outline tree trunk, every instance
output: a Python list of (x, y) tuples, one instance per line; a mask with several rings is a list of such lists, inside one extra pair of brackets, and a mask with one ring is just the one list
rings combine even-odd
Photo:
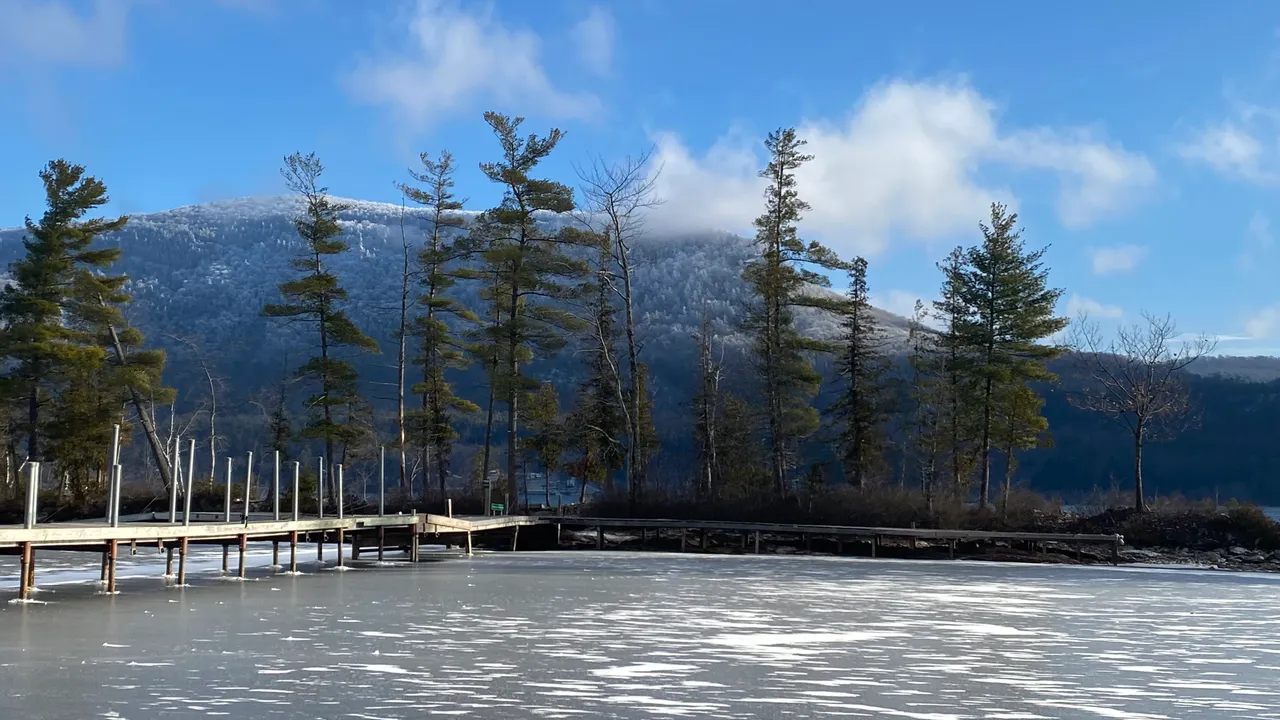
[(637, 501), (642, 497), (645, 481), (645, 465), (640, 461), (641, 447), (640, 409), (641, 401), (638, 379), (638, 351), (635, 333), (630, 266), (628, 250), (623, 239), (619, 237), (617, 241), (619, 248), (619, 261), (623, 282), (623, 295), (625, 330), (628, 356), (628, 367), (631, 387), (629, 415), (630, 419), (630, 428), (628, 470), (628, 484), (634, 483), (636, 488), (634, 494)]
[(1015, 452), (1015, 448), (1011, 443), (1006, 452), (1006, 463), (1003, 492), (1002, 501), (1002, 517), (1007, 518), (1008, 513), (1012, 479), (1016, 467)]
[(399, 341), (397, 367), (398, 372), (397, 387), (397, 428), (398, 432), (397, 443), (399, 455), (399, 488), (402, 496), (407, 496), (406, 457), (405, 405), (406, 383), (406, 354), (409, 295), (409, 254), (408, 245), (404, 244), (401, 305), (399, 323)]
[(519, 290), (513, 278), (508, 311), (508, 319), (511, 329), (508, 334), (506, 391), (508, 412), (507, 423), (507, 454), (506, 463), (508, 474), (507, 483), (509, 503), (508, 509), (515, 507), (518, 493), (515, 480), (517, 465), (518, 437), (517, 439), (519, 406), (518, 399), (518, 352), (519, 348), (516, 318), (519, 312)]
[(1134, 434), (1134, 477), (1135, 499), (1134, 505), (1136, 512), (1141, 513), (1146, 511), (1144, 494), (1142, 468), (1142, 463), (1145, 428), (1144, 423), (1140, 421), (1137, 425)]
[(980, 489), (980, 508), (986, 509), (989, 504), (990, 483), (991, 407), (991, 401), (993, 390), (993, 381), (989, 376), (984, 382), (983, 417), (981, 439), (981, 466)]
[[(166, 488), (167, 492), (176, 492), (173, 482), (173, 478), (165, 457), (165, 449), (161, 442), (151, 417), (146, 411), (146, 405), (145, 400), (131, 384), (129, 390), (130, 401), (138, 416), (158, 468), (162, 482)], [(115, 356), (117, 366), (122, 367), (126, 366), (126, 356), (117, 331), (113, 325), (107, 325)], [(100, 297), (99, 302), (105, 306)]]

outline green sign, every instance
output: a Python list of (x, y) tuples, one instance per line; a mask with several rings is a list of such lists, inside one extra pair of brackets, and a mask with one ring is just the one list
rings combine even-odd
[(505, 504), (495, 503), (491, 505), (491, 511), (497, 513), (502, 513), (505, 509)]

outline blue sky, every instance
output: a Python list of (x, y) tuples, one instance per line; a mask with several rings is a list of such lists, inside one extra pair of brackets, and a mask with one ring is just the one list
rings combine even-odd
[(746, 229), (759, 208), (760, 141), (770, 128), (795, 124), (817, 157), (801, 175), (801, 191), (814, 207), (803, 228), (845, 254), (865, 254), (878, 303), (904, 313), (916, 297), (933, 298), (939, 279), (933, 264), (955, 245), (972, 243), (990, 200), (1010, 201), (1021, 214), (1028, 243), (1048, 246), (1053, 281), (1068, 291), (1063, 311), (1085, 309), (1105, 324), (1136, 321), (1142, 311), (1173, 314), (1182, 330), (1220, 335), (1219, 353), (1280, 355), (1280, 251), (1273, 239), (1280, 216), (1280, 4), (1270, 2), (896, 3), (809, 0), (781, 5), (763, 0), (328, 1), (276, 0), (0, 0), (0, 227), (42, 211), (37, 171), (54, 156), (80, 162), (108, 183), (116, 212), (140, 213), (213, 200), (281, 192), (280, 159), (291, 150), (316, 151), (326, 163), (328, 184), (337, 195), (392, 202), (418, 152), (450, 149), (462, 164), (459, 189), (479, 209), (497, 198), (475, 167), (497, 147), (479, 115), (488, 108), (525, 116), (532, 132), (558, 125), (569, 133), (547, 174), (572, 181), (572, 162), (656, 149), (664, 203), (652, 227)]

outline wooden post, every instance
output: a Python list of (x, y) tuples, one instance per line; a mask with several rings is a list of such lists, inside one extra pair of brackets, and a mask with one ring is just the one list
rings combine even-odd
[(243, 534), (239, 535), (238, 550), (238, 577), (242, 579), (246, 577), (246, 561), (247, 539), (247, 535)]
[[(344, 567), (344, 530), (340, 526), (337, 530), (336, 546), (337, 556), (337, 567), (341, 568)], [(341, 478), (342, 470), (342, 466), (338, 464), (338, 474)], [(341, 508), (341, 498), (339, 498), (339, 508)], [(341, 487), (341, 481), (339, 481), (338, 487)], [(339, 509), (339, 516), (341, 516), (341, 509)]]
[(604, 530), (603, 526), (598, 527), (597, 536), (597, 550), (603, 549), (604, 545)]
[(873, 535), (871, 542), (871, 557), (873, 558), (877, 557), (877, 549), (879, 545), (880, 541), (880, 537), (877, 535)]
[(680, 548), (681, 552), (685, 552), (687, 545), (687, 529), (683, 528), (682, 527), (680, 537)]
[(383, 560), (385, 545), (385, 527), (380, 526), (378, 530), (378, 535), (377, 558), (378, 562), (382, 562)]
[(279, 544), (280, 544), (278, 540), (272, 540), (272, 567), (274, 568), (279, 567)]
[(358, 533), (351, 536), (351, 560), (357, 560), (360, 558), (361, 543), (362, 535)]
[(297, 555), (298, 535), (298, 531), (290, 531), (290, 573), (297, 573)]
[(229, 545), (223, 542), (222, 547), (223, 552), (222, 555), (222, 569), (221, 571), (223, 575), (227, 575), (229, 571)]
[(107, 582), (106, 592), (113, 595), (116, 591), (116, 581), (118, 546), (118, 541), (114, 539), (107, 542), (108, 565)]
[(165, 577), (172, 577), (173, 573), (174, 548), (171, 544), (166, 546), (166, 566)]
[(100, 582), (105, 583), (107, 579), (108, 569), (108, 554), (105, 548), (102, 552), (101, 561)]
[(23, 542), (21, 552), (19, 582), (20, 580), (19, 595), (19, 599), (24, 601), (28, 599), (29, 593), (29, 568), (32, 561), (33, 550), (31, 542)]
[(410, 541), (410, 558), (411, 562), (415, 563), (419, 562), (419, 537), (416, 525), (410, 527), (411, 540)]
[(325, 534), (322, 530), (319, 534), (317, 541), (317, 562), (323, 567), (323, 543)]
[(186, 584), (186, 563), (188, 551), (188, 538), (184, 536), (180, 541), (179, 548), (179, 556), (178, 569), (177, 584), (181, 586)]
[(466, 534), (466, 553), (468, 556), (472, 555), (472, 535), (469, 530)]
[(708, 548), (708, 531), (705, 529), (701, 530), (701, 535), (700, 540), (701, 550), (706, 551)]
[(955, 555), (957, 542), (954, 538), (948, 542), (949, 548), (949, 555), (950, 559), (955, 559)]
[(761, 550), (761, 534), (758, 530), (754, 532), (754, 554), (760, 554)]
[(513, 531), (513, 535), (511, 545), (511, 551), (514, 552), (517, 550), (517, 546), (519, 530), (519, 526), (516, 526)]

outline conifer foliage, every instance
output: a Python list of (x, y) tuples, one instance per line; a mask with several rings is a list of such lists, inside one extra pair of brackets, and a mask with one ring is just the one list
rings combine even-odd
[(844, 337), (837, 364), (841, 382), (841, 394), (831, 408), (841, 424), (841, 450), (848, 482), (858, 488), (864, 488), (869, 478), (882, 471), (885, 463), (883, 456), (883, 426), (888, 416), (888, 401), (884, 379), (889, 364), (884, 352), (883, 330), (872, 312), (866, 276), (867, 262), (860, 257), (850, 263), (848, 297), (842, 320)]
[[(303, 211), (294, 221), (295, 228), (303, 243), (303, 251), (291, 264), (300, 276), (278, 285), (285, 302), (265, 305), (263, 315), (309, 327), (318, 353), (297, 369), (296, 375), (316, 389), (308, 401), (309, 417), (302, 431), (302, 437), (323, 441), (326, 467), (332, 468), (337, 463), (334, 450), (354, 445), (369, 429), (360, 419), (361, 408), (357, 371), (351, 360), (339, 354), (346, 349), (378, 353), (378, 344), (352, 323), (344, 308), (349, 296), (327, 263), (330, 258), (348, 250), (348, 245), (341, 237), (340, 214), (344, 207), (329, 198), (327, 188), (319, 184), (324, 167), (315, 154), (295, 153), (286, 157), (281, 172), (290, 190), (298, 194), (303, 203)], [(333, 483), (328, 483), (329, 495), (333, 499)]]
[(819, 412), (810, 404), (823, 382), (808, 356), (810, 352), (831, 350), (830, 346), (801, 335), (794, 326), (794, 309), (804, 306), (830, 312), (840, 312), (840, 300), (804, 291), (806, 284), (829, 287), (830, 279), (812, 268), (837, 269), (844, 267), (834, 253), (816, 241), (806, 242), (799, 237), (798, 224), (809, 205), (800, 198), (795, 172), (813, 157), (802, 152), (805, 143), (791, 127), (771, 132), (764, 143), (771, 159), (759, 175), (770, 183), (765, 193), (765, 212), (755, 220), (757, 256), (744, 270), (743, 275), (756, 297), (744, 327), (753, 335), (756, 368), (762, 386), (765, 404), (765, 429), (770, 453), (770, 471), (777, 494), (787, 494), (787, 470), (794, 465), (797, 442), (819, 429)]

